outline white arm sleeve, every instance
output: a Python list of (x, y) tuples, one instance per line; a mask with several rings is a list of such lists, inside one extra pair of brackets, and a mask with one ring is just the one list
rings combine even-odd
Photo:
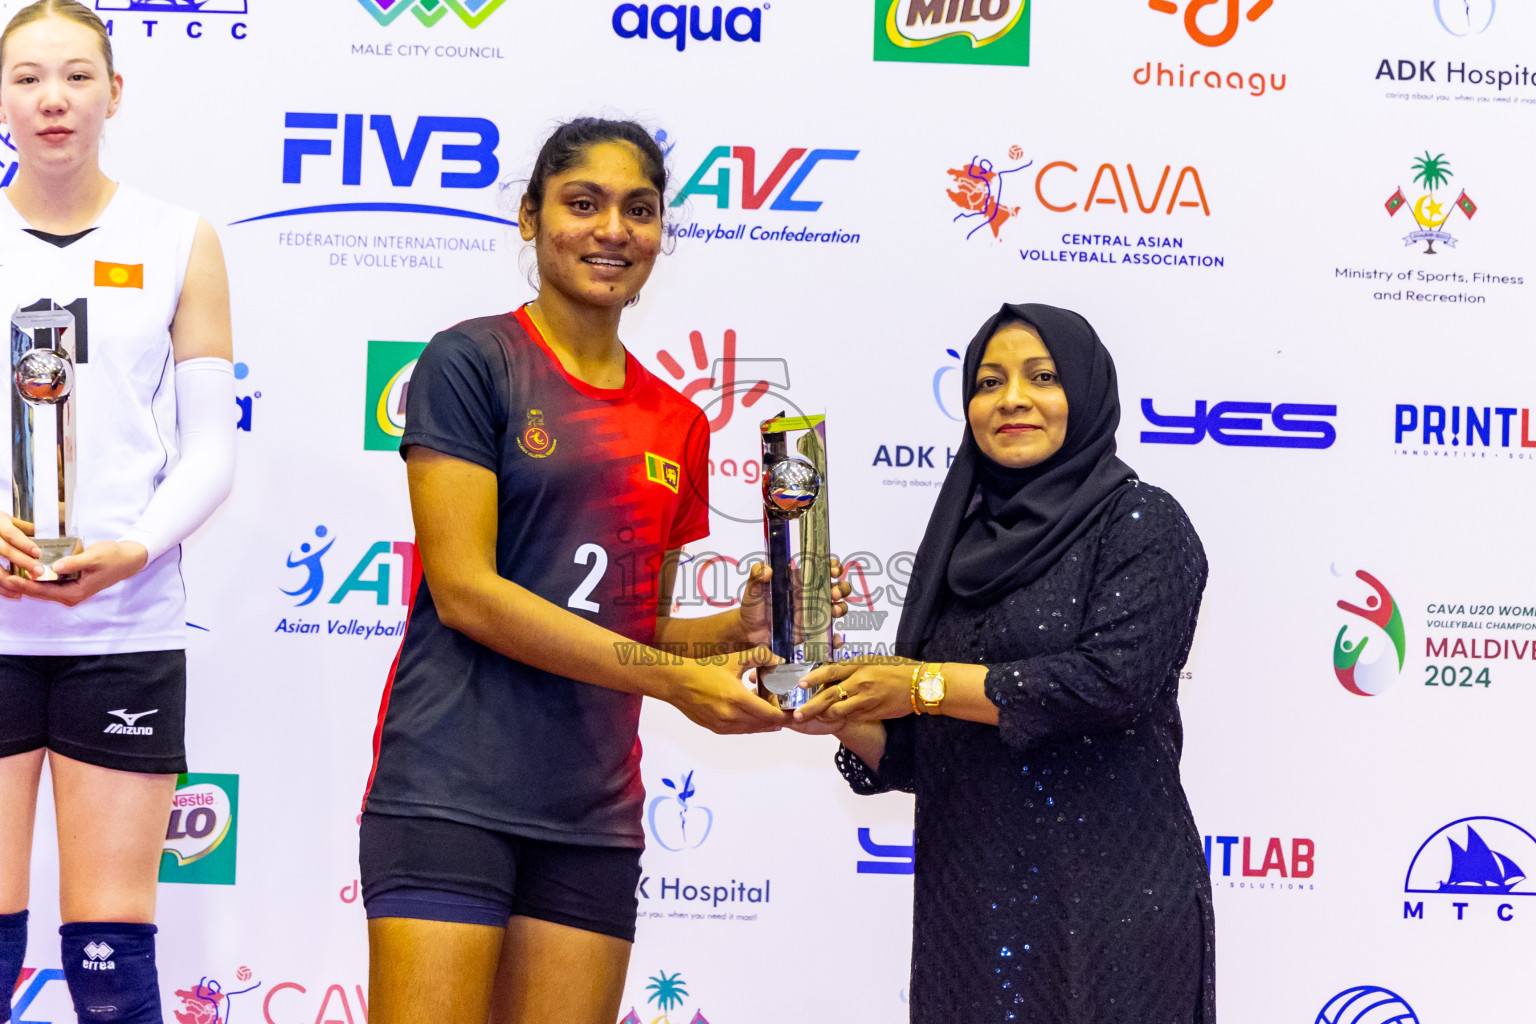
[(234, 476), (236, 426), (233, 366), (230, 361), (214, 356), (182, 360), (174, 368), (180, 460), (157, 488), (142, 516), (119, 540), (141, 543), (148, 552), (148, 565), (192, 534), (230, 494)]

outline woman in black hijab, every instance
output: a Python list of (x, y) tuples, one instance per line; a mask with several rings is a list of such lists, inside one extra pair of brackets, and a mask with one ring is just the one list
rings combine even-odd
[(857, 793), (902, 790), (916, 794), (916, 872), (910, 1009), (913, 1023), (1012, 1021), (1028, 1024), (1214, 1024), (1213, 917), (1207, 864), (1178, 773), (1182, 734), (1177, 702), (1179, 672), (1188, 654), (1207, 571), (1202, 545), (1181, 507), (1165, 491), (1141, 482), (1115, 454), (1119, 407), (1114, 363), (1091, 327), (1073, 311), (1031, 304), (1002, 306), (971, 342), (964, 362), (967, 427), (919, 549), (896, 643), (901, 658), (852, 659), (813, 671), (803, 685), (831, 684), (796, 713), (799, 729), (839, 736), (838, 766)]

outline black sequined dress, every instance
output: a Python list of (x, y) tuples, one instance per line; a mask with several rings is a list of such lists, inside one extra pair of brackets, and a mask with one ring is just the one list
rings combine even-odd
[(1100, 520), (1042, 577), (985, 608), (948, 604), (922, 654), (924, 661), (986, 664), (988, 695), (1001, 709), (998, 728), (939, 716), (893, 719), (878, 774), (843, 747), (837, 764), (857, 793), (908, 790), (916, 795), (916, 864), (910, 1010), (912, 1024), (1214, 1024), (1214, 922), (1207, 865), (1179, 776), (1182, 730), (1177, 703), (1179, 672), (1188, 654), (1207, 571), (1202, 545), (1181, 507), (1164, 490), (1132, 481), (1110, 502)]

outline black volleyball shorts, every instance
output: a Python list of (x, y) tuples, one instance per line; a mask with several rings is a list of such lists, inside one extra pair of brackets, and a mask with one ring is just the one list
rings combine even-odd
[(369, 919), (394, 917), (504, 927), (511, 916), (523, 916), (569, 926), (633, 942), (637, 918), (640, 848), (582, 846), (531, 839), (440, 819), (407, 817), (364, 812), (361, 822), (360, 863), (364, 905)]
[(0, 655), (0, 758), (45, 747), (70, 758), (109, 769), (150, 774), (173, 774), (186, 772), (184, 725), (186, 694), (186, 661), (183, 649), (99, 655)]

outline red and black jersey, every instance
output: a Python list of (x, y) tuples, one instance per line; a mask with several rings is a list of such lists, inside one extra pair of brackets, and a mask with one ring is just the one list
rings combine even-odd
[[(415, 444), (486, 467), (498, 475), (499, 518), (496, 557), (499, 574), (566, 610), (642, 644), (653, 643), (659, 572), (664, 552), (708, 535), (708, 425), (702, 411), (627, 355), (623, 387), (598, 389), (567, 374), (522, 308), (516, 313), (467, 321), (436, 336), (424, 351), (410, 381), (402, 451)], [(385, 694), (367, 808), (378, 813), (442, 818), (539, 839), (588, 845), (642, 846), (638, 729), (641, 698), (548, 673), (509, 659), (441, 624), (425, 580), (419, 584), (402, 647)]]

